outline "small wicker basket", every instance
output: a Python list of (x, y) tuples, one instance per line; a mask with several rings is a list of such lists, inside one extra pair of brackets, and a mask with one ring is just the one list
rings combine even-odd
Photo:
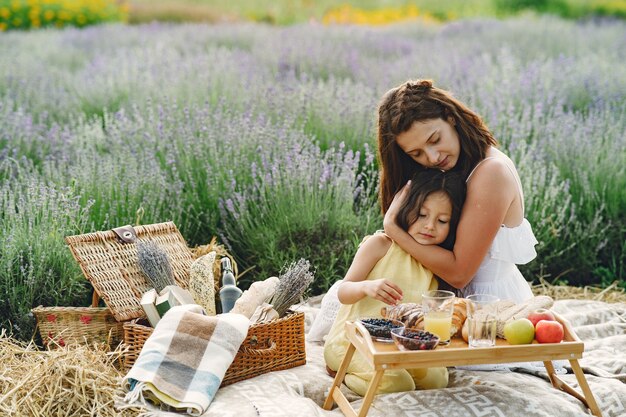
[[(224, 386), (269, 372), (292, 368), (306, 363), (305, 341), (304, 334), (304, 314), (300, 312), (291, 312), (284, 317), (269, 322), (252, 325), (233, 362), (227, 371), (220, 386)], [(132, 321), (124, 324), (124, 341), (128, 349), (124, 359), (124, 365), (126, 372), (130, 369), (137, 359), (145, 342), (155, 329), (141, 324), (137, 321)]]
[(123, 339), (123, 324), (116, 321), (110, 310), (105, 307), (44, 307), (40, 306), (31, 310), (37, 320), (37, 325), (44, 345), (51, 347), (56, 345), (63, 346), (73, 343), (104, 344), (114, 347)]

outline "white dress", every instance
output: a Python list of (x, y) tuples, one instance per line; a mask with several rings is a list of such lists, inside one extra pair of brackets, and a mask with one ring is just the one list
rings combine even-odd
[[(538, 242), (533, 233), (530, 223), (524, 218), (521, 224), (515, 227), (508, 227), (502, 224), (498, 231), (490, 248), (474, 277), (466, 287), (461, 290), (461, 294), (464, 298), (472, 294), (492, 294), (503, 300), (511, 300), (517, 303), (522, 302), (533, 297), (530, 286), (515, 265), (528, 263), (535, 258), (537, 254), (534, 247)], [(523, 209), (523, 194), (520, 182), (510, 166), (506, 163), (516, 180), (518, 186)], [(465, 181), (469, 181), (476, 168), (490, 157), (486, 158), (477, 165)]]

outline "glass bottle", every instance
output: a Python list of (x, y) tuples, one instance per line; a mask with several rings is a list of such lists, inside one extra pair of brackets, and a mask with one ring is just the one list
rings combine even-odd
[(228, 313), (234, 306), (236, 300), (241, 296), (242, 292), (243, 291), (236, 286), (235, 278), (232, 271), (232, 267), (230, 259), (226, 257), (221, 258), (222, 282), (222, 286), (219, 292), (222, 310), (222, 313)]

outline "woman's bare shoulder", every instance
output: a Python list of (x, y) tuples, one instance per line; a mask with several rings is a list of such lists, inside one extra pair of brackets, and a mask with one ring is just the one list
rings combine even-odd
[(498, 151), (499, 154), (484, 160), (476, 169), (467, 185), (468, 185), (468, 190), (475, 187), (483, 187), (487, 185), (494, 186), (504, 186), (516, 183), (515, 182), (515, 178), (511, 175), (512, 171), (516, 172), (513, 162), (504, 154)]

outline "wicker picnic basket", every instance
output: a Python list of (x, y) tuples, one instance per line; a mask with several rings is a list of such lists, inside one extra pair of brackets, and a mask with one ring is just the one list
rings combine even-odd
[[(124, 236), (119, 229), (135, 235), (132, 240), (154, 241), (167, 253), (178, 285), (187, 289), (191, 265), (195, 259), (194, 253), (190, 250), (181, 234), (172, 222), (142, 226), (118, 228), (111, 231), (90, 233), (82, 235), (65, 237), (74, 257), (78, 262), (84, 274), (94, 287), (94, 300), (101, 297), (117, 321), (123, 322), (123, 332), (124, 342), (128, 349), (123, 361), (127, 370), (134, 364), (146, 340), (153, 333), (153, 328), (143, 324), (145, 315), (140, 303), (141, 295), (151, 288), (139, 268), (137, 261), (137, 252), (135, 242), (122, 240)], [(257, 324), (250, 327), (247, 337), (226, 374), (221, 385), (226, 385), (274, 370), (286, 369), (306, 363), (304, 336), (304, 313), (291, 313), (284, 317), (267, 323)], [(199, 257), (204, 252), (195, 252)]]
[[(286, 316), (269, 322), (252, 325), (233, 362), (227, 371), (220, 386), (224, 386), (272, 371), (287, 369), (306, 364), (304, 329), (304, 314), (300, 312), (289, 312)], [(124, 359), (124, 365), (126, 372), (130, 369), (137, 359), (145, 342), (153, 332), (153, 328), (143, 325), (139, 321), (134, 320), (124, 324), (124, 339), (128, 349)]]

